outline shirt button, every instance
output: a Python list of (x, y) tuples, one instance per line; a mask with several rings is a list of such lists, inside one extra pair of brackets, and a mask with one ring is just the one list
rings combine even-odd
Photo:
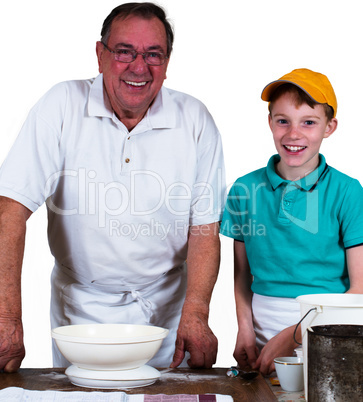
[(129, 163), (130, 161), (129, 157), (128, 159), (127, 157), (125, 160), (126, 163)]

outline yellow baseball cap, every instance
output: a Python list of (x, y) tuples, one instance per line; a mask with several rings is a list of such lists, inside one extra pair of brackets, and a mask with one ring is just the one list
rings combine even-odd
[(295, 85), (301, 89), (317, 103), (325, 103), (332, 107), (334, 111), (334, 117), (336, 116), (337, 110), (337, 101), (334, 90), (330, 82), (326, 76), (320, 73), (315, 72), (308, 69), (296, 69), (291, 72), (283, 76), (279, 79), (268, 84), (263, 90), (261, 96), (262, 100), (269, 101), (273, 92), (281, 85), (285, 83), (290, 83)]

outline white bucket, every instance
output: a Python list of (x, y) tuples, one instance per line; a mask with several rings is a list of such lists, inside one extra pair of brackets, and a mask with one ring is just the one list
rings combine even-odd
[(304, 362), (304, 380), (305, 398), (308, 399), (308, 355), (307, 351), (308, 345), (308, 341), (307, 328), (313, 326), (319, 325), (340, 324), (363, 325), (363, 294), (343, 294), (316, 294), (299, 296), (295, 299), (300, 303), (301, 316), (302, 318), (301, 327)]

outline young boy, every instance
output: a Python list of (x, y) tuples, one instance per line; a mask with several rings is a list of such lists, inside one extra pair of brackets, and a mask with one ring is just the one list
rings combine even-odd
[[(274, 370), (273, 358), (292, 355), (297, 345), (294, 340), (293, 332), (300, 317), (300, 307), (295, 298), (304, 294), (333, 293), (363, 293), (363, 189), (358, 181), (343, 174), (328, 165), (319, 151), (323, 139), (328, 137), (337, 129), (337, 103), (333, 88), (326, 76), (306, 69), (298, 69), (267, 85), (262, 92), (262, 99), (269, 102), (269, 123), (278, 154), (271, 157), (266, 168), (257, 170), (238, 179), (230, 190), (221, 227), (221, 233), (234, 239), (235, 280), (235, 293), (238, 327), (238, 332), (234, 356), (241, 367), (250, 366), (267, 375)], [(297, 339), (301, 342), (301, 334), (297, 334)]]

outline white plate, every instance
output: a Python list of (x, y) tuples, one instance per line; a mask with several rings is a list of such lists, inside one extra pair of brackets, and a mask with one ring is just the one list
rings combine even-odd
[(132, 370), (107, 370), (101, 371), (84, 369), (73, 365), (66, 369), (65, 373), (73, 384), (81, 387), (105, 389), (119, 389), (140, 387), (153, 384), (160, 376), (159, 371), (152, 367), (146, 365)]

